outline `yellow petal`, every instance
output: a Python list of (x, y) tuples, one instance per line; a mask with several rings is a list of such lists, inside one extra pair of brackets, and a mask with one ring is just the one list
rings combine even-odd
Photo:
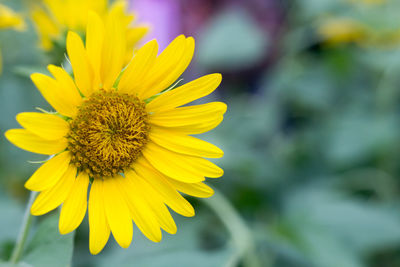
[(162, 127), (155, 125), (152, 126), (152, 128), (159, 128), (161, 129), (170, 131), (175, 132), (178, 134), (184, 134), (188, 135), (195, 134), (199, 134), (207, 132), (213, 129), (219, 125), (223, 120), (224, 117), (221, 115), (222, 116), (212, 117), (210, 121), (205, 121), (200, 123), (196, 123), (189, 125), (185, 125), (173, 127)]
[(28, 112), (18, 114), (16, 118), (19, 124), (29, 131), (38, 136), (45, 139), (50, 140), (57, 140), (62, 138), (66, 136), (69, 130), (69, 125), (66, 121), (59, 117), (51, 114)]
[(188, 66), (193, 56), (195, 44), (194, 43), (194, 39), (191, 37), (182, 40), (183, 36), (176, 38), (177, 45), (173, 46), (175, 41), (172, 42), (171, 46), (167, 47), (163, 53), (158, 57), (155, 64), (144, 81), (141, 92), (139, 94), (139, 98), (146, 99), (156, 94), (165, 89), (178, 79)]
[(104, 204), (103, 180), (99, 179), (94, 179), (90, 190), (89, 203), (88, 216), (89, 214), (89, 226), (90, 230), (89, 237), (89, 244), (90, 252), (95, 255), (99, 253), (103, 249), (107, 242), (109, 238), (110, 232), (110, 228), (107, 221), (105, 213)]
[(64, 174), (66, 172), (70, 162), (71, 157), (70, 152), (66, 151), (52, 158), (45, 163), (37, 170), (35, 172), (28, 180), (25, 184), (26, 188), (33, 191), (42, 191), (52, 187), (54, 185), (55, 185)]
[(61, 210), (59, 222), (59, 230), (61, 234), (67, 234), (71, 232), (77, 228), (81, 223), (86, 214), (87, 204), (87, 192), (89, 184), (89, 179), (88, 175), (84, 172), (80, 172), (75, 180), (73, 185), (68, 196), (64, 202)]
[(117, 6), (111, 10), (106, 22), (102, 55), (102, 59), (100, 73), (102, 80), (103, 84), (103, 88), (107, 90), (113, 87), (113, 85), (122, 70), (125, 58), (126, 45), (125, 34), (125, 29), (123, 19), (123, 17), (121, 17), (120, 10), (122, 7)]
[(165, 205), (161, 197), (158, 192), (153, 189), (145, 180), (136, 174), (134, 181), (135, 187), (137, 187), (138, 196), (144, 198), (149, 206), (153, 211), (156, 218), (161, 227), (167, 232), (174, 235), (177, 231), (177, 227), (168, 209)]
[(223, 156), (223, 151), (214, 145), (202, 140), (189, 136), (175, 133), (171, 131), (160, 129), (162, 128), (155, 128), (153, 127), (149, 136), (150, 140), (165, 148), (178, 153), (201, 157), (214, 158), (219, 158)]
[(190, 156), (186, 156), (186, 160), (188, 160), (184, 163), (187, 164), (195, 171), (207, 177), (214, 178), (218, 178), (222, 176), (223, 176), (224, 172), (222, 169), (210, 161), (203, 158)]
[(133, 227), (132, 220), (130, 217), (130, 212), (120, 189), (116, 180), (121, 178), (113, 177), (109, 177), (104, 179), (104, 188), (103, 186), (105, 211), (108, 223), (110, 227), (114, 237), (117, 242), (121, 247), (125, 248), (129, 247), (132, 240), (133, 231)]
[(165, 127), (176, 127), (192, 125), (210, 122), (221, 116), (226, 112), (227, 108), (226, 104), (221, 102), (213, 102), (205, 104), (175, 108), (171, 110), (164, 111), (151, 114), (149, 122), (153, 124)]
[(100, 79), (100, 71), (101, 59), (104, 37), (104, 27), (103, 23), (98, 15), (90, 10), (88, 17), (88, 21), (86, 35), (86, 48), (88, 57), (94, 72), (94, 87), (99, 89), (101, 80)]
[(31, 208), (31, 214), (37, 216), (42, 215), (56, 208), (63, 203), (70, 191), (74, 183), (76, 175), (77, 170), (75, 166), (69, 164), (69, 166), (64, 174), (56, 184), (52, 187), (46, 190), (41, 192), (35, 200)]
[(144, 76), (153, 65), (158, 51), (158, 44), (156, 40), (154, 40), (149, 42), (139, 49), (130, 63), (122, 75), (121, 79), (118, 86), (118, 92), (124, 93), (137, 94), (142, 83), (144, 78)]
[(87, 54), (82, 41), (79, 35), (74, 32), (69, 31), (67, 35), (66, 47), (73, 71), (76, 84), (81, 92), (86, 96), (90, 96), (94, 89), (92, 85), (93, 74), (93, 70), (92, 70), (88, 59)]
[(37, 31), (39, 34), (40, 40), (40, 44), (43, 49), (47, 51), (51, 49), (53, 46), (53, 44), (51, 40), (51, 36), (57, 36), (61, 33), (59, 28), (53, 20), (48, 15), (43, 9), (37, 8), (32, 12), (31, 16)]
[[(151, 28), (147, 25), (142, 24), (140, 25), (134, 25), (136, 26), (132, 28), (128, 28), (126, 32), (128, 53), (130, 53), (139, 41), (149, 32), (149, 28)], [(128, 62), (129, 62), (131, 58), (127, 58)]]
[(181, 181), (191, 183), (203, 181), (205, 179), (203, 174), (197, 172), (190, 167), (190, 165), (185, 164), (187, 160), (185, 155), (180, 155), (165, 149), (151, 142), (150, 141), (142, 151), (144, 157), (158, 170), (167, 176)]
[(142, 233), (149, 239), (154, 242), (160, 242), (162, 237), (160, 226), (153, 211), (149, 206), (146, 201), (140, 193), (135, 182), (135, 178), (136, 174), (132, 171), (126, 171), (125, 174), (125, 178), (120, 177), (116, 179), (119, 187), (124, 193), (125, 198), (131, 213), (133, 220)]
[(168, 110), (191, 102), (197, 99), (205, 96), (211, 93), (218, 87), (222, 80), (221, 74), (211, 74), (202, 77), (179, 87), (173, 90), (164, 93), (159, 96), (146, 105), (146, 109), (150, 112), (158, 112)]
[(2, 4), (0, 4), (0, 29), (4, 29), (11, 28), (21, 31), (25, 29), (26, 27), (23, 17), (11, 9), (6, 6)]
[(24, 129), (11, 129), (6, 132), (5, 136), (11, 143), (20, 148), (31, 152), (40, 154), (49, 155), (57, 154), (66, 148), (68, 143), (66, 138), (59, 140), (46, 140)]
[(185, 183), (177, 181), (173, 179), (168, 179), (168, 180), (175, 189), (185, 194), (193, 196), (202, 198), (206, 198), (210, 197), (214, 194), (214, 190), (212, 188), (201, 182), (197, 183)]
[(151, 167), (150, 168), (144, 164), (140, 160), (135, 165), (135, 169), (136, 173), (150, 185), (151, 185), (153, 189), (157, 191), (163, 199), (164, 202), (176, 212), (184, 216), (189, 217), (195, 216), (194, 210), (191, 204), (178, 193), (163, 175)]
[(62, 94), (63, 99), (67, 99), (68, 102), (72, 105), (76, 107), (80, 105), (82, 102), (82, 98), (73, 80), (70, 76), (63, 68), (56, 66), (52, 65), (48, 65), (48, 69), (54, 77), (56, 81), (57, 81)]
[(76, 104), (64, 95), (64, 93), (59, 86), (59, 83), (53, 79), (43, 74), (35, 73), (30, 76), (33, 82), (39, 90), (48, 103), (56, 110), (62, 114), (70, 117), (74, 117), (77, 111)]

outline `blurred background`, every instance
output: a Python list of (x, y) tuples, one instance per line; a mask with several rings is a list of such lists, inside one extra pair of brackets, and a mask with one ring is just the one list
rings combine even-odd
[[(73, 252), (72, 266), (181, 266), (350, 267), (400, 267), (400, 48), (400, 2), (395, 0), (133, 0), (130, 7), (137, 12), (139, 21), (153, 26), (146, 39), (158, 38), (162, 49), (181, 32), (196, 38), (196, 55), (184, 78), (185, 82), (210, 72), (222, 72), (224, 79), (219, 89), (207, 99), (223, 100), (229, 106), (223, 125), (201, 137), (222, 147), (226, 155), (216, 162), (226, 171), (221, 179), (207, 181), (220, 193), (206, 201), (189, 198), (197, 210), (194, 219), (174, 215), (179, 231), (174, 237), (164, 232), (162, 243), (156, 244), (146, 239), (136, 228), (130, 249), (122, 250), (112, 239), (100, 256), (90, 256), (88, 249), (88, 228), (87, 219), (74, 235), (60, 236), (57, 232), (57, 213), (36, 219), (24, 260), (36, 266), (68, 266)], [(29, 1), (7, 0), (1, 2), (26, 16), (26, 31), (0, 30), (0, 45), (3, 56), (3, 71), (0, 77), (0, 132), (17, 126), (14, 115), (23, 111), (34, 111), (35, 107), (49, 108), (29, 79), (30, 72), (43, 70), (50, 56), (39, 49), (37, 35), (29, 18)], [(8, 143), (2, 134), (0, 143), (0, 260), (7, 260), (17, 235), (28, 193), (22, 185), (38, 166), (28, 161), (44, 160), (41, 156), (22, 151)]]

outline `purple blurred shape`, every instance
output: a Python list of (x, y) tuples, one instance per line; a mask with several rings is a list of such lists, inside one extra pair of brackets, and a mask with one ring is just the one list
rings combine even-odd
[(151, 28), (150, 33), (146, 36), (146, 40), (150, 40), (156, 38), (160, 46), (160, 50), (164, 49), (173, 39), (181, 33), (181, 23), (180, 4), (180, 0), (130, 0), (131, 8), (137, 13), (139, 22), (148, 23)]

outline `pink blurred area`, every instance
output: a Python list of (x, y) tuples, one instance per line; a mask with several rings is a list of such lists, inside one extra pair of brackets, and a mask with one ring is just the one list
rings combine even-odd
[[(210, 72), (221, 72), (224, 76), (224, 83), (229, 85), (246, 84), (246, 90), (254, 90), (255, 86), (262, 78), (266, 69), (275, 63), (281, 51), (277, 41), (282, 35), (284, 31), (285, 12), (284, 3), (280, 0), (130, 0), (130, 7), (138, 16), (138, 22), (150, 24), (151, 30), (145, 41), (157, 39), (161, 51), (176, 37), (181, 34), (194, 37), (196, 41), (196, 64), (189, 70), (195, 77), (197, 72), (205, 73)], [(223, 18), (226, 22), (223, 26), (221, 22)]]
[(216, 15), (224, 10), (234, 7), (245, 10), (250, 13), (260, 26), (269, 31), (275, 32), (281, 24), (282, 14), (279, 12), (280, 8), (277, 0), (130, 0), (131, 9), (137, 13), (139, 22), (148, 23), (151, 27), (151, 31), (147, 38), (149, 40), (156, 38), (159, 42), (162, 49), (179, 34), (184, 34), (192, 36), (196, 36), (206, 23)]
[(181, 30), (180, 1), (174, 0), (131, 0), (131, 7), (138, 15), (138, 21), (141, 23), (146, 23), (150, 25), (151, 29), (150, 33), (147, 35), (146, 39), (149, 40), (156, 38), (158, 41), (161, 49), (164, 49), (170, 41), (172, 41), (175, 36), (179, 35)]

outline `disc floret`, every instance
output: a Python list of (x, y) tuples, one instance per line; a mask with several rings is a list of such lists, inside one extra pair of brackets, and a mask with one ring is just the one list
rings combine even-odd
[(92, 95), (79, 106), (77, 115), (74, 119), (70, 121), (70, 131), (68, 135), (68, 149), (72, 154), (72, 158), (71, 162), (82, 171), (87, 172), (92, 178), (100, 178), (109, 177), (122, 172), (132, 164), (141, 154), (142, 149), (148, 140), (149, 126), (147, 122), (147, 114), (145, 108), (145, 103), (135, 96), (126, 94), (121, 94), (115, 91), (110, 91), (100, 90)]

